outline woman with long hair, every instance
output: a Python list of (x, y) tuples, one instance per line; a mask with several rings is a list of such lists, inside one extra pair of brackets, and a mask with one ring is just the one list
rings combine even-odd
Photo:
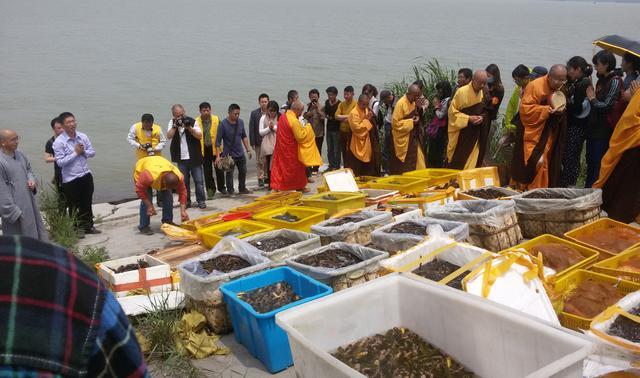
[(498, 111), (502, 101), (504, 97), (504, 87), (502, 83), (501, 78), (499, 67), (495, 64), (489, 64), (485, 70), (487, 73), (487, 82), (488, 90), (490, 101), (488, 101), (488, 113), (490, 121), (492, 122), (497, 119)]
[(563, 169), (561, 177), (560, 186), (565, 187), (575, 186), (580, 172), (580, 159), (585, 138), (585, 129), (587, 126), (589, 113), (591, 109), (590, 104), (586, 97), (587, 88), (591, 85), (591, 76), (593, 72), (593, 67), (582, 57), (578, 56), (574, 56), (567, 63), (567, 67), (568, 81), (566, 89), (567, 101), (567, 132), (566, 143), (563, 156)]
[(271, 166), (271, 159), (275, 148), (277, 127), (279, 114), (279, 104), (275, 101), (269, 101), (267, 108), (267, 112), (260, 118), (259, 125), (259, 133), (263, 139), (260, 147), (262, 153), (265, 158), (265, 165), (266, 175), (265, 184), (270, 188)]
[(445, 80), (436, 84), (437, 95), (433, 97), (432, 102), (434, 109), (433, 119), (426, 129), (428, 148), (427, 159), (428, 163), (427, 166), (431, 168), (443, 168), (446, 162), (447, 134), (447, 118), (448, 105), (451, 97), (452, 91), (451, 83)]

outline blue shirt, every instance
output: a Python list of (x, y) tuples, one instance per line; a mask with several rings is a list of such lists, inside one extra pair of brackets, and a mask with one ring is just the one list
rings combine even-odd
[[(62, 169), (62, 182), (67, 183), (81, 177), (85, 176), (91, 172), (88, 166), (87, 159), (95, 156), (95, 151), (88, 137), (83, 133), (76, 131), (76, 137), (71, 139), (65, 131), (57, 137), (53, 144), (54, 154), (56, 160), (56, 164)], [(75, 151), (75, 146), (79, 143), (83, 143), (85, 150), (84, 154), (78, 155)]]
[[(246, 136), (244, 125), (242, 119), (238, 119), (235, 125), (230, 123), (226, 117), (221, 123), (218, 129), (216, 139), (216, 147), (219, 149), (222, 143), (223, 149), (222, 156), (230, 155), (235, 158), (239, 158), (244, 156), (243, 144), (242, 141)], [(232, 140), (234, 135), (235, 132), (235, 140)], [(236, 127), (240, 128), (236, 131)]]

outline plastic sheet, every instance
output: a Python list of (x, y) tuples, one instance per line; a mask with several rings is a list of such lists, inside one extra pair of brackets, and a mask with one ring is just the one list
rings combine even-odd
[[(578, 211), (590, 209), (602, 205), (602, 189), (578, 189), (556, 188), (540, 188), (512, 197), (516, 205), (516, 212), (520, 214), (528, 214), (555, 213), (569, 210)], [(538, 193), (563, 196), (570, 199), (550, 199), (524, 198), (531, 193)]]
[[(218, 289), (221, 284), (225, 282), (270, 267), (271, 261), (266, 257), (262, 256), (261, 251), (244, 241), (233, 237), (225, 237), (210, 251), (202, 254), (195, 258), (186, 261), (178, 265), (181, 279), (180, 284), (180, 290), (195, 300), (203, 301), (215, 297)], [(249, 267), (232, 272), (226, 273), (215, 271), (208, 273), (201, 267), (200, 262), (207, 260), (220, 255), (232, 255), (240, 257), (244, 259), (252, 265)]]
[[(444, 232), (448, 237), (457, 241), (462, 241), (469, 237), (469, 226), (465, 223), (424, 217), (421, 218), (399, 221), (386, 225), (373, 231), (371, 235), (371, 241), (375, 247), (385, 251), (401, 251), (413, 247), (425, 239), (431, 237), (433, 233), (429, 232), (429, 225), (439, 225)], [(424, 236), (406, 233), (391, 233), (387, 231), (400, 223), (409, 223), (416, 224), (427, 229), (427, 235)]]
[(437, 207), (427, 213), (428, 217), (467, 223), (470, 225), (484, 225), (497, 228), (503, 227), (505, 218), (511, 215), (515, 215), (515, 202), (511, 200), (470, 200), (468, 201), (459, 201)]
[(320, 237), (317, 235), (295, 230), (281, 229), (258, 234), (244, 239), (242, 239), (248, 243), (266, 240), (276, 237), (284, 237), (295, 241), (295, 243), (285, 247), (271, 251), (272, 252), (261, 251), (261, 254), (274, 262), (281, 262), (290, 257), (321, 247)]
[(619, 316), (625, 316), (621, 313), (628, 313), (632, 310), (640, 305), (640, 292), (633, 292), (620, 299), (616, 304), (608, 308), (599, 315), (591, 322), (590, 333), (601, 341), (611, 344), (633, 353), (640, 353), (640, 343), (636, 343), (618, 336), (613, 336), (607, 332)]
[(325, 241), (336, 242), (346, 242), (366, 245), (370, 240), (370, 235), (373, 230), (381, 226), (389, 223), (393, 221), (393, 216), (391, 212), (368, 210), (364, 210), (359, 212), (350, 214), (351, 216), (358, 215), (362, 215), (364, 220), (354, 223), (348, 223), (338, 226), (325, 226), (334, 222), (340, 218), (332, 218), (317, 224), (311, 227), (311, 231), (321, 237), (323, 245), (328, 243)]

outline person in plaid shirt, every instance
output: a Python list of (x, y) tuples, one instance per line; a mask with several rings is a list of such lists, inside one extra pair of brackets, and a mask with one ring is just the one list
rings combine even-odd
[(116, 299), (103, 285), (95, 273), (67, 250), (32, 238), (17, 236), (2, 236), (0, 240), (0, 295), (0, 376), (39, 377), (63, 376), (68, 377), (148, 377), (147, 367), (132, 327)]

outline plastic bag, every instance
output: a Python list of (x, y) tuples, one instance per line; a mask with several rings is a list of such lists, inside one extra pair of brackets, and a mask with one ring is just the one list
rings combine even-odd
[(440, 206), (427, 213), (428, 217), (467, 223), (470, 225), (484, 225), (497, 228), (501, 228), (504, 224), (504, 219), (511, 215), (515, 215), (515, 202), (511, 200), (470, 200), (466, 201), (460, 201)]
[[(269, 259), (261, 255), (261, 251), (244, 241), (233, 237), (225, 237), (211, 250), (191, 259), (179, 264), (177, 268), (180, 273), (180, 290), (195, 300), (205, 300), (209, 298), (213, 298), (220, 285), (225, 282), (236, 278), (268, 268), (272, 262)], [(209, 273), (204, 270), (199, 263), (220, 255), (231, 255), (241, 257), (252, 265), (246, 268), (227, 273), (215, 271)]]
[(244, 239), (243, 240), (248, 243), (266, 240), (276, 237), (284, 237), (295, 241), (295, 243), (285, 247), (271, 251), (272, 252), (261, 251), (261, 254), (274, 262), (282, 262), (286, 259), (295, 255), (321, 247), (320, 237), (317, 235), (295, 230), (281, 229), (254, 235)]
[[(362, 246), (353, 244), (339, 242), (335, 242), (328, 245), (309, 252), (307, 252), (286, 260), (287, 265), (300, 272), (323, 282), (331, 281), (332, 279), (366, 267), (373, 264), (378, 265), (380, 261), (387, 258), (389, 253)], [(321, 267), (315, 267), (302, 264), (296, 261), (308, 256), (315, 255), (331, 249), (338, 249), (348, 251), (364, 261), (345, 267), (336, 269)]]
[[(556, 188), (540, 188), (512, 197), (516, 205), (516, 212), (522, 214), (531, 214), (554, 213), (571, 210), (576, 211), (591, 209), (602, 205), (602, 189), (578, 189)], [(539, 193), (561, 195), (570, 199), (530, 199), (524, 197), (532, 193)]]
[[(621, 316), (632, 316), (629, 312), (640, 305), (640, 290), (627, 295), (618, 301), (615, 305), (611, 306), (593, 319), (590, 328), (590, 333), (605, 343), (612, 344), (625, 350), (635, 353), (640, 353), (640, 344), (627, 339), (609, 334), (608, 331), (617, 318)], [(631, 320), (640, 320), (636, 314), (636, 319)], [(640, 321), (638, 325), (640, 328)]]
[(387, 231), (401, 223), (412, 223), (428, 229), (430, 225), (439, 225), (448, 237), (457, 241), (464, 241), (469, 235), (469, 226), (465, 223), (425, 217), (421, 218), (395, 222), (381, 227), (372, 232), (371, 236), (371, 240), (374, 246), (382, 250), (391, 252), (405, 250), (414, 246), (422, 241), (426, 238), (430, 238), (432, 234), (427, 231), (427, 235), (424, 236), (406, 233), (391, 233)]
[(328, 244), (327, 241), (334, 242), (347, 242), (365, 245), (369, 243), (371, 231), (382, 225), (388, 224), (393, 221), (393, 216), (391, 212), (368, 210), (365, 210), (350, 214), (350, 216), (355, 216), (360, 215), (365, 219), (355, 223), (348, 223), (338, 226), (325, 226), (334, 222), (340, 218), (332, 218), (317, 224), (311, 227), (311, 231), (316, 234), (320, 235), (323, 245)]
[(408, 249), (402, 253), (400, 253), (381, 261), (380, 265), (387, 270), (391, 272), (396, 271), (410, 263), (430, 254), (443, 247), (453, 245), (456, 241), (445, 234), (445, 233), (439, 225), (428, 225), (429, 238), (425, 239), (416, 245)]

